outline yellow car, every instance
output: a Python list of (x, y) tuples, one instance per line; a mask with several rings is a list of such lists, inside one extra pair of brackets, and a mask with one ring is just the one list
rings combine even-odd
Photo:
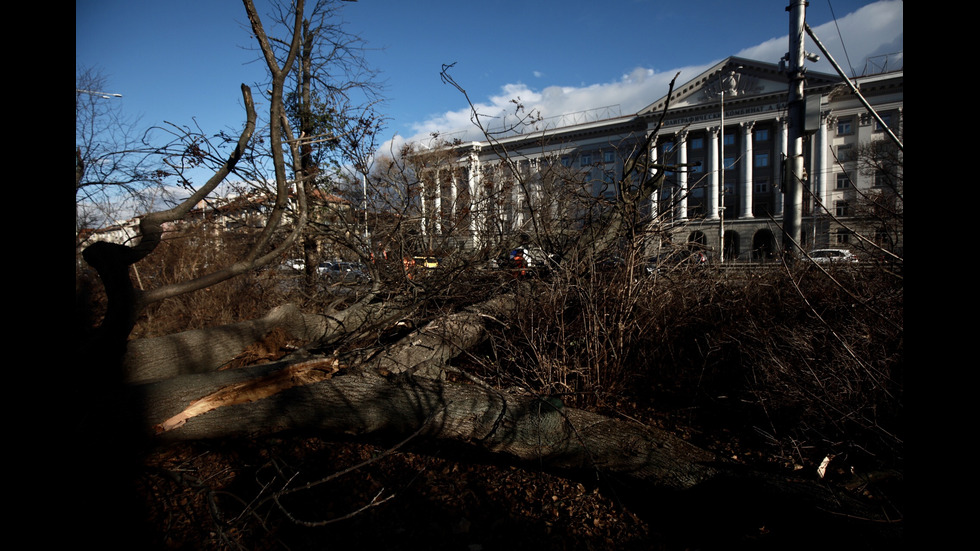
[(415, 256), (413, 259), (415, 266), (424, 268), (429, 269), (433, 269), (438, 268), (440, 263), (438, 258), (429, 256), (430, 257)]

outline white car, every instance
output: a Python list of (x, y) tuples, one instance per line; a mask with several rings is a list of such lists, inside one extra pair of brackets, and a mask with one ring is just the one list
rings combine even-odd
[(525, 247), (521, 246), (513, 250), (509, 254), (509, 259), (512, 263), (517, 262), (523, 267), (528, 268), (552, 268), (560, 263), (560, 257), (556, 254), (547, 252), (540, 248), (534, 247)]
[(305, 260), (301, 258), (295, 258), (284, 261), (280, 267), (282, 270), (293, 271), (301, 272), (305, 270)]
[(812, 260), (817, 263), (851, 263), (858, 262), (858, 258), (848, 250), (844, 249), (818, 249), (810, 252), (809, 255)]

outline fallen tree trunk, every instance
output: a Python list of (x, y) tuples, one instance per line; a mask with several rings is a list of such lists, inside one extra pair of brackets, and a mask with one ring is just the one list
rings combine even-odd
[[(544, 461), (550, 468), (572, 470), (599, 469), (626, 474), (672, 488), (689, 488), (716, 475), (712, 455), (667, 433), (614, 420), (585, 411), (565, 408), (559, 400), (510, 395), (483, 385), (453, 383), (432, 376), (432, 370), (442, 370), (451, 358), (479, 343), (486, 336), (485, 321), (507, 313), (515, 307), (514, 297), (504, 295), (429, 323), (364, 364), (337, 375), (337, 361), (323, 359), (291, 364), (284, 362), (225, 371), (179, 375), (139, 386), (147, 421), (164, 440), (193, 440), (275, 433), (290, 430), (314, 430), (327, 436), (354, 435), (391, 435), (400, 438), (419, 430), (425, 438), (463, 442), (522, 461)], [(203, 343), (225, 338), (261, 333), (275, 326), (297, 331), (297, 322), (307, 319), (296, 311), (280, 310), (241, 331), (221, 327), (208, 338), (205, 331), (194, 336)], [(421, 366), (431, 370), (414, 376)]]
[(321, 364), (317, 382), (310, 384), (298, 377), (294, 386), (267, 388), (268, 396), (242, 390), (237, 401), (218, 391), (249, 381), (270, 381), (275, 373), (284, 370), (288, 364), (280, 363), (202, 375), (183, 376), (139, 386), (147, 420), (162, 441), (176, 441), (258, 436), (293, 430), (311, 430), (326, 437), (370, 436), (403, 438), (418, 431), (421, 438), (459, 442), (523, 462), (533, 462), (555, 470), (582, 471), (598, 470), (622, 474), (660, 486), (686, 490), (718, 475), (713, 455), (663, 431), (613, 419), (585, 411), (563, 407), (558, 399), (515, 396), (481, 386), (406, 375), (385, 377), (366, 372), (332, 375)]
[[(363, 439), (385, 446), (412, 436), (422, 449), (440, 449), (443, 456), (461, 448), (483, 454), (489, 460), (499, 460), (584, 481), (613, 481), (617, 494), (660, 517), (679, 515), (689, 522), (714, 524), (748, 518), (752, 524), (777, 513), (793, 523), (828, 528), (828, 522), (878, 518), (864, 503), (816, 482), (751, 471), (721, 459), (667, 431), (564, 406), (558, 399), (514, 395), (483, 386), (403, 374), (384, 377), (367, 371), (338, 372), (334, 360), (317, 360), (291, 364), (284, 362), (201, 375), (184, 376), (138, 386), (139, 397), (145, 405), (146, 419), (161, 443), (236, 438), (252, 439), (280, 433), (312, 434), (327, 439)], [(864, 521), (862, 531), (877, 533), (894, 527)]]
[(508, 316), (517, 306), (516, 298), (512, 295), (502, 295), (482, 303), (439, 318), (429, 323), (419, 330), (402, 339), (396, 344), (388, 348), (374, 358), (364, 367), (382, 375), (404, 373), (419, 374), (425, 376), (443, 376), (445, 368), (452, 359), (483, 341), (487, 336), (486, 321), (499, 319)]
[[(437, 319), (361, 363), (341, 370), (338, 358), (319, 358), (173, 376), (134, 386), (146, 425), (161, 442), (257, 437), (295, 431), (331, 438), (363, 437), (379, 443), (393, 443), (415, 434), (419, 443), (453, 443), (511, 462), (582, 479), (608, 474), (631, 492), (659, 491), (681, 492), (697, 510), (721, 495), (737, 495), (780, 510), (785, 499), (815, 509), (869, 518), (875, 516), (861, 503), (815, 483), (747, 471), (744, 467), (718, 460), (713, 454), (665, 431), (564, 406), (558, 398), (511, 395), (478, 382), (456, 383), (446, 376), (450, 360), (485, 339), (486, 322), (513, 310), (515, 298), (505, 295)], [(308, 319), (290, 311), (280, 318), (266, 316), (284, 327), (297, 327), (282, 320)], [(258, 334), (272, 325), (261, 325), (251, 334)], [(727, 509), (714, 513), (723, 516), (733, 513)]]
[(225, 367), (249, 346), (262, 340), (274, 330), (281, 329), (292, 339), (306, 346), (327, 346), (336, 341), (396, 320), (409, 312), (412, 306), (395, 302), (373, 303), (363, 301), (339, 312), (324, 314), (306, 314), (291, 304), (275, 307), (263, 318), (217, 327), (186, 331), (161, 337), (134, 340), (129, 342), (124, 360), (124, 370), (128, 381), (132, 383), (199, 373), (208, 373)]

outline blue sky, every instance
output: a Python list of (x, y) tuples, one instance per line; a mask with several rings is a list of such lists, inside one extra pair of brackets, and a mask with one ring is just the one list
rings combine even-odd
[[(675, 0), (535, 1), (499, 0), (492, 2), (361, 0), (344, 4), (343, 16), (348, 30), (366, 40), (368, 62), (382, 74), (387, 102), (380, 110), (389, 118), (384, 137), (399, 140), (467, 126), (468, 114), (463, 96), (439, 79), (441, 64), (456, 63), (453, 75), (485, 112), (503, 110), (516, 95), (548, 116), (617, 104), (623, 114), (634, 112), (663, 95), (670, 78), (680, 70), (682, 83), (725, 56), (738, 55), (775, 63), (788, 47), (788, 1)], [(107, 92), (121, 93), (122, 111), (146, 127), (167, 121), (184, 125), (198, 125), (207, 133), (240, 128), (243, 122), (239, 85), (263, 82), (264, 68), (250, 42), (242, 3), (232, 0), (76, 0), (76, 67), (97, 67), (108, 77)], [(864, 69), (866, 56), (903, 51), (903, 1), (811, 0), (806, 19), (845, 68), (848, 58), (858, 73)], [(810, 69), (831, 72), (830, 66), (823, 62)], [(260, 14), (266, 14), (264, 0), (256, 0)]]

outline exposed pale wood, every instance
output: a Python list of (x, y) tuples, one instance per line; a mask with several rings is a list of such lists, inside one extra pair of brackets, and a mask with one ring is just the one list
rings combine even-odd
[(311, 384), (330, 378), (338, 369), (338, 360), (318, 359), (293, 364), (260, 378), (230, 385), (192, 402), (186, 409), (153, 427), (155, 433), (159, 434), (182, 426), (187, 420), (219, 408), (265, 399), (289, 388)]
[[(628, 475), (653, 484), (680, 489), (692, 487), (718, 474), (713, 455), (663, 431), (601, 416), (590, 412), (562, 407), (560, 402), (507, 394), (477, 385), (456, 383), (424, 377), (400, 376), (383, 377), (362, 371), (285, 389), (263, 399), (224, 405), (184, 419), (184, 423), (159, 435), (164, 441), (253, 436), (297, 429), (314, 430), (325, 437), (360, 435), (403, 437), (420, 429), (423, 438), (469, 444), (485, 451), (559, 470), (599, 470)], [(286, 367), (282, 363), (238, 370), (178, 377), (141, 386), (148, 422), (152, 427), (173, 418), (194, 402), (222, 387), (240, 387), (243, 381), (267, 377), (272, 372)]]

